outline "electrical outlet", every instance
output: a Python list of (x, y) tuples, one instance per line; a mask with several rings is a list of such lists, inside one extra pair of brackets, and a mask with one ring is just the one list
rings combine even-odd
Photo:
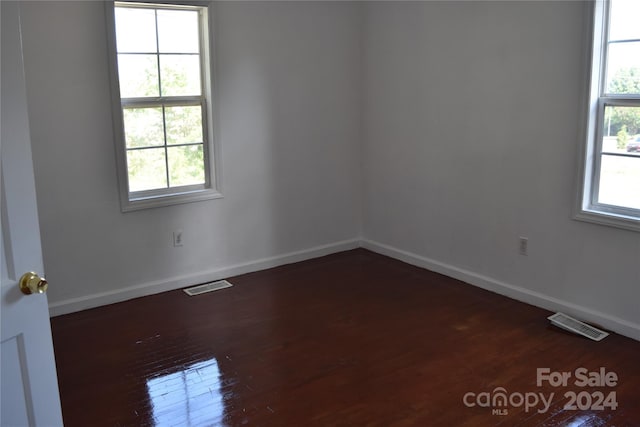
[(528, 238), (526, 237), (519, 237), (519, 251), (520, 255), (528, 256)]
[(182, 230), (177, 230), (173, 232), (173, 246), (176, 247), (182, 247), (183, 245), (183, 234)]

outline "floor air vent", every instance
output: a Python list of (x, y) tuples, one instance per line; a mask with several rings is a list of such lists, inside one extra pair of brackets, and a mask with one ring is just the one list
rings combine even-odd
[(212, 282), (184, 289), (183, 289), (186, 294), (190, 296), (194, 296), (209, 292), (231, 287), (234, 285), (225, 280), (219, 280), (221, 281)]
[(566, 330), (577, 334), (582, 335), (595, 341), (600, 341), (610, 334), (608, 333), (586, 324), (565, 314), (559, 312), (548, 317), (552, 324)]

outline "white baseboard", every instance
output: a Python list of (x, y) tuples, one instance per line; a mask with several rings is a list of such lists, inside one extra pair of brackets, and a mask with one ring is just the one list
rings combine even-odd
[(560, 311), (585, 321), (593, 323), (620, 334), (640, 341), (640, 325), (627, 321), (623, 319), (517, 286), (502, 282), (482, 275), (371, 240), (362, 240), (356, 238), (280, 255), (193, 274), (175, 277), (114, 290), (56, 302), (49, 305), (50, 315), (55, 316), (61, 315), (181, 288), (195, 284), (218, 280), (234, 276), (306, 260), (360, 247), (420, 267), (454, 278), (478, 287), (542, 308), (553, 311)]
[(560, 311), (585, 321), (594, 323), (619, 334), (640, 341), (640, 325), (619, 318), (605, 313), (600, 312), (540, 293), (506, 283), (463, 269), (390, 246), (370, 240), (362, 240), (361, 247), (380, 254), (451, 277), (481, 288), (551, 311)]
[(154, 281), (128, 287), (65, 300), (49, 304), (49, 310), (52, 317), (141, 297), (181, 288), (196, 284), (228, 278), (234, 276), (306, 260), (360, 247), (361, 240), (356, 238), (303, 250), (233, 265), (199, 273), (175, 277), (164, 280)]

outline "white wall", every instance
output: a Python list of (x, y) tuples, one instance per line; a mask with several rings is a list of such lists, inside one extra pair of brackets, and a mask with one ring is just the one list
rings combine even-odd
[[(360, 5), (346, 3), (216, 3), (216, 38), (218, 99), (222, 153), (223, 199), (121, 214), (118, 200), (107, 63), (104, 5), (97, 1), (45, 2), (23, 2), (24, 49), (45, 268), (50, 284), (49, 298), (53, 314), (61, 313), (330, 252), (356, 246), (361, 220), (359, 152), (361, 125)], [(172, 247), (172, 230), (180, 228), (184, 233), (184, 247)]]
[[(221, 2), (215, 6), (224, 199), (122, 214), (118, 202), (108, 88), (103, 4), (90, 2), (24, 2), (25, 57), (43, 245), (53, 311), (59, 313), (356, 246), (362, 232), (363, 246), (550, 309), (562, 309), (640, 340), (640, 236), (636, 233), (571, 220), (580, 136), (586, 2), (285, 2)], [(171, 231), (182, 227), (186, 246), (178, 249), (171, 247)], [(518, 255), (518, 236), (529, 237), (529, 256)]]
[[(364, 226), (365, 246), (537, 305), (567, 311), (640, 339), (640, 234), (571, 220), (580, 138), (583, 62), (586, 5), (579, 2), (475, 2), (372, 2), (366, 7), (365, 37)], [(518, 236), (529, 237), (529, 256), (518, 255)]]

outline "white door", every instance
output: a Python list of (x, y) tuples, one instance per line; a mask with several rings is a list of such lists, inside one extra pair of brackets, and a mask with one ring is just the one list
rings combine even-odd
[(17, 1), (0, 1), (1, 29), (1, 140), (1, 199), (0, 203), (1, 219), (1, 312), (1, 364), (0, 368), (1, 386), (0, 423), (1, 427), (16, 426), (62, 426), (62, 418), (46, 294), (25, 295), (20, 291), (18, 283), (23, 273), (32, 271), (44, 274), (43, 267), (31, 152), (20, 31), (20, 7)]

